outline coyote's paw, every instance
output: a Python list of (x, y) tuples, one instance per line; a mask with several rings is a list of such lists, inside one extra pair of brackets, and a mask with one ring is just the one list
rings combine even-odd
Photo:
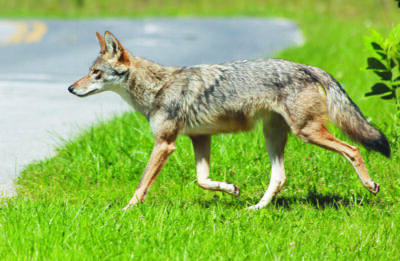
[(131, 204), (129, 204), (125, 206), (122, 210), (126, 211), (126, 210), (130, 209), (133, 205)]
[(233, 184), (232, 184), (234, 188), (233, 192), (231, 192), (228, 194), (235, 196), (235, 197), (239, 197), (240, 195), (240, 188), (237, 186)]
[(377, 183), (373, 181), (371, 185), (373, 185), (368, 188), (368, 190), (369, 190), (371, 194), (376, 195), (379, 193), (380, 189), (380, 184)]
[(141, 201), (137, 200), (136, 196), (135, 198), (134, 196), (131, 200), (123, 209), (125, 211), (141, 203)]
[(255, 205), (253, 205), (247, 208), (247, 210), (254, 211), (255, 210), (259, 210), (263, 208), (264, 207), (258, 204)]

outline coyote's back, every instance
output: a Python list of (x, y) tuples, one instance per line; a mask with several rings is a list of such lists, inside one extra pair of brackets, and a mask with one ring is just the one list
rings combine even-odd
[(324, 124), (329, 119), (351, 138), (369, 148), (380, 152), (386, 156), (390, 156), (390, 147), (384, 135), (367, 122), (357, 106), (348, 96), (337, 81), (329, 74), (318, 68), (279, 59), (261, 59), (257, 60), (245, 60), (215, 65), (201, 65), (182, 69), (175, 76), (174, 83), (164, 101), (159, 101), (166, 107), (170, 118), (179, 121), (183, 121), (185, 134), (212, 134), (220, 132), (231, 132), (251, 129), (255, 121), (272, 113), (279, 113), (295, 132), (309, 118), (317, 118)]

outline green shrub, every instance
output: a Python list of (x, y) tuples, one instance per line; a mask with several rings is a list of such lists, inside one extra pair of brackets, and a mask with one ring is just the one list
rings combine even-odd
[(396, 104), (397, 114), (400, 110), (400, 99), (399, 95), (400, 79), (400, 25), (394, 27), (387, 38), (383, 38), (381, 34), (370, 28), (371, 35), (365, 38), (365, 45), (372, 54), (372, 56), (367, 58), (367, 69), (373, 71), (378, 77), (380, 80), (371, 87), (371, 91), (365, 94), (365, 96), (380, 96), (381, 99), (388, 100), (394, 100)]

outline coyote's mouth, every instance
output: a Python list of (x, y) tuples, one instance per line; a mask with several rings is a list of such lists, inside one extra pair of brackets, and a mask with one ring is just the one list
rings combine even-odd
[(73, 93), (79, 97), (85, 97), (95, 93), (95, 92), (99, 90), (97, 89), (93, 89), (95, 90), (91, 90), (90, 92), (83, 94), (81, 94)]

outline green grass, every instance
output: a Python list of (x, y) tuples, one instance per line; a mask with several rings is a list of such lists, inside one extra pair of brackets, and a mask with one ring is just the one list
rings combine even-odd
[[(120, 12), (124, 15), (206, 15), (209, 9), (211, 15), (277, 15), (295, 19), (301, 27), (307, 41), (304, 46), (286, 50), (276, 56), (322, 67), (333, 74), (345, 86), (346, 90), (372, 122), (386, 133), (393, 148), (393, 157), (389, 160), (378, 154), (361, 149), (362, 154), (372, 177), (381, 184), (382, 191), (375, 198), (363, 188), (350, 164), (339, 155), (301, 142), (298, 138), (291, 136), (286, 149), (285, 163), (288, 182), (273, 204), (260, 211), (250, 212), (244, 209), (259, 200), (268, 186), (270, 166), (265, 148), (260, 126), (253, 132), (234, 135), (220, 135), (213, 137), (211, 175), (213, 179), (230, 181), (241, 188), (241, 196), (237, 199), (219, 192), (204, 191), (196, 184), (194, 157), (189, 139), (181, 136), (177, 141), (177, 151), (173, 154), (150, 191), (145, 203), (126, 212), (120, 210), (132, 196), (153, 146), (153, 138), (145, 118), (133, 112), (87, 129), (80, 136), (60, 147), (56, 156), (28, 166), (18, 179), (19, 195), (15, 198), (4, 200), (0, 207), (0, 260), (22, 259), (91, 260), (101, 259), (180, 260), (270, 260), (322, 260), (399, 260), (400, 178), (400, 155), (396, 141), (400, 134), (399, 127), (392, 122), (394, 104), (376, 99), (364, 99), (363, 95), (377, 79), (363, 69), (368, 54), (364, 51), (362, 37), (368, 33), (366, 23), (384, 32), (390, 30), (390, 25), (400, 20), (395, 17), (394, 1), (337, 1), (335, 5), (321, 1), (302, 0), (292, 3), (272, 1), (267, 4), (261, 1), (232, 1), (232, 5), (223, 5), (217, 1), (213, 9), (210, 1), (170, 1), (171, 5), (165, 10), (150, 1), (134, 14), (127, 14), (121, 9), (112, 10), (102, 9), (94, 15), (112, 16)], [(32, 8), (29, 13), (36, 17), (51, 11)], [(336, 128), (330, 127), (338, 138), (348, 141)], [(88, 11), (73, 15), (73, 17), (92, 16)], [(20, 10), (7, 8), (3, 13)], [(96, 1), (105, 5), (109, 2)]]
[(16, 0), (12, 1), (6, 0), (0, 0), (0, 16), (5, 17), (25, 17), (68, 18), (117, 17), (168, 16), (259, 16), (273, 15), (284, 16), (291, 18), (298, 17), (309, 17), (317, 20), (325, 16), (329, 16), (339, 20), (343, 19), (348, 20), (375, 20), (386, 23), (391, 23), (394, 17), (398, 14), (394, 0), (364, 0), (362, 4), (352, 0), (337, 0), (333, 1), (303, 0), (299, 1), (263, 0), (197, 0), (193, 1), (183, 0), (115, 0), (111, 1), (107, 0), (73, 0), (69, 1), (51, 0)]

